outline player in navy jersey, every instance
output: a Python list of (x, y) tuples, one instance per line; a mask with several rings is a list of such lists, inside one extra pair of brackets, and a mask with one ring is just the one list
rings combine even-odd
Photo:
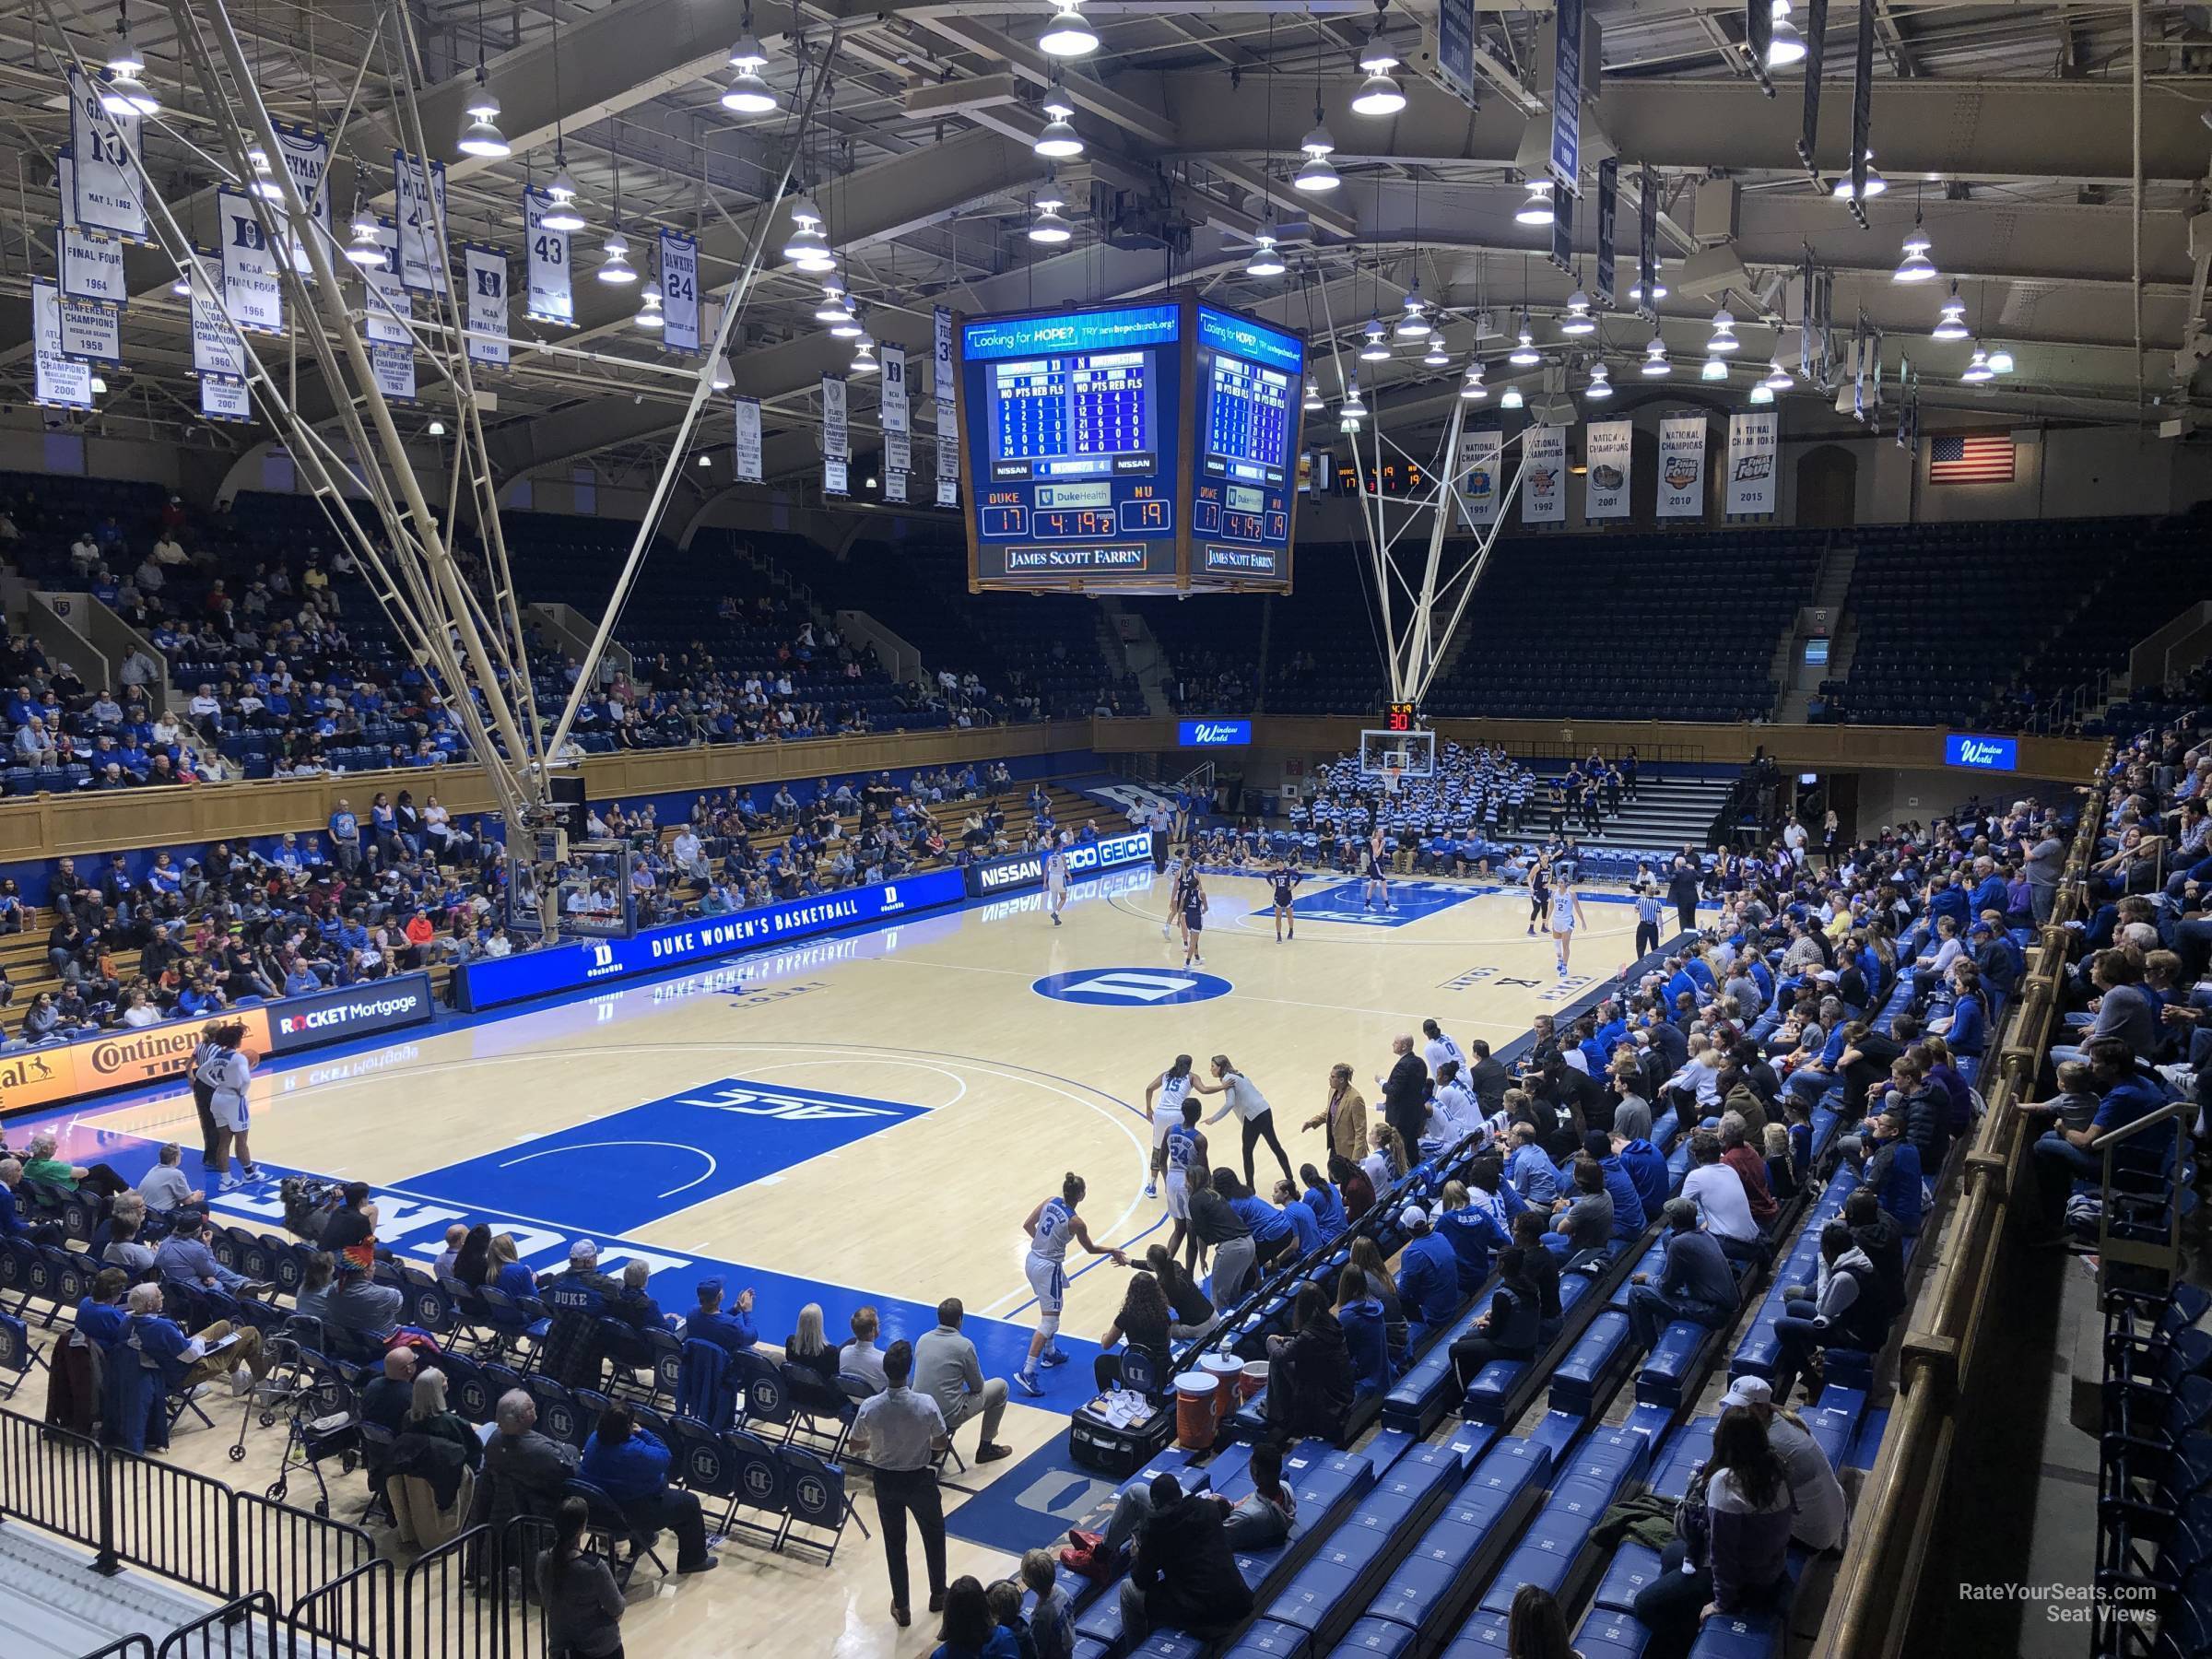
[(1551, 895), (1547, 857), (1540, 855), (1530, 871), (1528, 879), (1531, 901), (1531, 911), (1526, 931), (1527, 936), (1535, 937), (1537, 922), (1545, 919), (1548, 912)]
[(1371, 832), (1365, 848), (1362, 870), (1362, 889), (1363, 910), (1373, 908), (1379, 899), (1385, 911), (1395, 910), (1390, 900), (1385, 860), (1385, 836), (1379, 825)]
[(1185, 948), (1184, 968), (1205, 965), (1200, 947), (1206, 907), (1206, 898), (1194, 860), (1185, 869), (1179, 895), (1179, 901)]
[(1285, 940), (1288, 928), (1288, 938), (1295, 938), (1294, 888), (1302, 879), (1302, 874), (1285, 858), (1268, 876), (1272, 885), (1276, 936), (1278, 943)]
[(1024, 1366), (1014, 1381), (1032, 1397), (1043, 1394), (1037, 1373), (1040, 1366), (1065, 1363), (1067, 1357), (1055, 1344), (1065, 1293), (1065, 1256), (1071, 1238), (1090, 1254), (1105, 1257), (1126, 1266), (1126, 1255), (1119, 1249), (1094, 1244), (1077, 1209), (1088, 1191), (1085, 1182), (1071, 1171), (1065, 1174), (1060, 1194), (1041, 1203), (1023, 1224), (1030, 1241), (1025, 1270), (1037, 1300), (1040, 1314)]

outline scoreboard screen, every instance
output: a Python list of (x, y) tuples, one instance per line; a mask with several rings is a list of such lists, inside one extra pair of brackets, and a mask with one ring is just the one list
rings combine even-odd
[(1303, 340), (1280, 329), (1188, 300), (961, 320), (954, 336), (972, 587), (1158, 592), (1288, 588), (1304, 352)]

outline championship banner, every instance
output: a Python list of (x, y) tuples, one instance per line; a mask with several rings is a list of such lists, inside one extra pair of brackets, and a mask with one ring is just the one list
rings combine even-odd
[(1818, 181), (1816, 150), (1830, 0), (1808, 0), (1802, 37), (1805, 44), (1802, 127), (1796, 151), (1803, 165)]
[(1584, 518), (1590, 520), (1629, 517), (1632, 471), (1631, 448), (1632, 422), (1627, 418), (1585, 424), (1585, 489)]
[(1483, 528), (1497, 524), (1502, 498), (1501, 463), (1503, 434), (1500, 429), (1463, 430), (1459, 441), (1453, 485), (1458, 499), (1460, 522), (1465, 529)]
[(416, 365), (412, 347), (376, 343), (369, 347), (374, 382), (384, 397), (391, 401), (413, 402), (417, 394)]
[(759, 483), (763, 481), (763, 446), (761, 408), (758, 398), (738, 397), (734, 400), (735, 449), (734, 453), (734, 476), (738, 482)]
[(1522, 522), (1525, 524), (1565, 523), (1566, 436), (1564, 428), (1535, 425), (1526, 428), (1523, 435), (1524, 457), (1521, 496)]
[(210, 374), (200, 376), (199, 384), (201, 415), (206, 419), (222, 421), (249, 422), (253, 418), (250, 392), (244, 381)]
[(1732, 414), (1729, 424), (1727, 491), (1725, 511), (1729, 516), (1768, 515), (1776, 512), (1778, 502), (1778, 415), (1771, 409)]
[(959, 465), (958, 442), (951, 421), (940, 419), (935, 444), (936, 461), (936, 505), (950, 509), (959, 505), (958, 468)]
[(42, 406), (85, 411), (93, 407), (92, 370), (88, 364), (70, 359), (62, 351), (61, 297), (54, 284), (43, 278), (33, 278), (31, 284), (35, 371), (35, 401)]
[(68, 205), (74, 194), (74, 164), (65, 151), (58, 159), (64, 218), (57, 232), (57, 258), (61, 291), (65, 297), (124, 306), (129, 298), (122, 245), (115, 240), (90, 236), (67, 220)]
[(1659, 518), (1701, 518), (1705, 512), (1707, 422), (1702, 415), (1665, 416), (1660, 422), (1655, 512)]
[(952, 314), (949, 309), (941, 306), (934, 308), (934, 397), (940, 406), (940, 425), (949, 424), (943, 419), (947, 407), (953, 404), (956, 396), (952, 361)]
[(218, 218), (223, 229), (221, 253), (224, 302), (234, 324), (241, 330), (276, 335), (285, 333), (281, 282), (277, 264), (268, 246), (254, 199), (244, 193), (222, 189), (218, 193)]
[(201, 250), (191, 276), (191, 304), (194, 373), (242, 380), (247, 371), (244, 348), (229, 321), (207, 269), (216, 257), (211, 252)]
[(885, 344), (880, 348), (880, 422), (885, 434), (912, 432), (907, 376), (908, 358), (903, 347)]
[(824, 492), (826, 496), (845, 497), (849, 492), (848, 462), (841, 461), (824, 461)]
[(884, 500), (888, 504), (904, 504), (907, 500), (908, 473), (904, 470), (891, 470), (887, 467), (884, 478)]
[(1596, 241), (1596, 298), (1600, 310), (1614, 310), (1617, 299), (1617, 225), (1618, 182), (1618, 162), (1617, 157), (1607, 156), (1601, 160), (1598, 169)]
[(511, 359), (507, 341), (509, 261), (504, 251), (470, 242), (463, 248), (467, 284), (467, 320), (466, 354), (471, 362), (504, 367)]
[[(326, 250), (334, 246), (331, 235), (331, 208), (326, 182), (331, 157), (329, 138), (309, 128), (276, 121), (279, 157), (320, 229), (323, 244)], [(304, 243), (287, 229), (288, 249), (294, 271), (303, 276), (312, 275), (312, 264)]]
[(823, 375), (820, 380), (822, 412), (823, 452), (826, 460), (843, 463), (851, 459), (848, 422), (848, 386), (842, 376)]
[(386, 264), (361, 267), (364, 288), (364, 336), (371, 346), (413, 347), (412, 334), (407, 325), (412, 317), (412, 297), (404, 287), (396, 268), (397, 228), (391, 220), (379, 219), (378, 243), (385, 250)]
[(543, 189), (524, 188), (524, 198), (527, 263), (526, 316), (533, 321), (573, 327), (574, 309), (571, 280), (570, 242), (568, 232), (546, 228), (542, 218), (554, 206), (550, 194)]
[(59, 296), (57, 307), (63, 353), (76, 359), (120, 365), (120, 310), (108, 304), (73, 299), (65, 294)]
[(664, 309), (663, 344), (667, 348), (695, 353), (701, 350), (698, 244), (695, 239), (664, 229), (659, 232), (659, 264)]
[(144, 244), (149, 241), (145, 204), (132, 156), (139, 153), (142, 117), (134, 112), (115, 115), (105, 110), (98, 89), (73, 65), (66, 72), (71, 102), (70, 156), (75, 165), (64, 200), (64, 218), (81, 231)]
[(1552, 124), (1547, 170), (1556, 185), (1555, 197), (1579, 194), (1580, 116), (1584, 0), (1558, 0), (1555, 17), (1555, 73), (1552, 92)]
[(445, 221), (445, 164), (430, 162), (427, 180), (421, 159), (396, 149), (393, 152), (396, 217), (398, 223), (398, 273), (403, 285), (412, 290), (443, 294), (447, 287), (441, 228)]

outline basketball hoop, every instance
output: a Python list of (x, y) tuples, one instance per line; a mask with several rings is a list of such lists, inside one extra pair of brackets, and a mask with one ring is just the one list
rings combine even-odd
[(1405, 770), (1403, 757), (1392, 755), (1384, 758), (1380, 773), (1385, 796), (1395, 796), (1400, 791)]

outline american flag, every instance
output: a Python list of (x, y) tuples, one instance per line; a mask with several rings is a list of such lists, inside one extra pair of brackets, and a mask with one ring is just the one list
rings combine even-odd
[(2014, 479), (2015, 455), (2012, 435), (2008, 433), (1937, 436), (1930, 438), (1928, 481), (1932, 484), (2010, 482)]

